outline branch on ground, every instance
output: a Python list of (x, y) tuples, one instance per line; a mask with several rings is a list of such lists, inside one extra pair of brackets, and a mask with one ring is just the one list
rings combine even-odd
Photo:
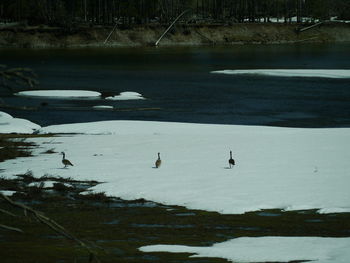
[[(12, 200), (7, 196), (1, 193), (0, 192), (0, 197), (6, 201), (11, 205), (15, 207), (23, 209), (25, 217), (27, 217), (30, 215), (37, 219), (40, 222), (44, 224), (53, 230), (57, 233), (67, 238), (76, 242), (82, 247), (88, 251), (89, 255), (89, 262), (94, 262), (94, 261), (99, 263), (100, 261), (97, 256), (97, 254), (91, 247), (91, 246), (82, 241), (69, 232), (63, 227), (53, 220), (46, 216), (41, 212), (37, 211), (29, 206), (16, 202)], [(0, 228), (4, 228), (5, 229), (24, 233), (21, 229), (0, 224)], [(17, 216), (5, 210), (1, 210), (1, 212), (14, 216)]]
[(23, 233), (23, 231), (21, 229), (17, 228), (4, 225), (0, 224), (0, 228), (3, 228), (4, 229), (13, 231)]

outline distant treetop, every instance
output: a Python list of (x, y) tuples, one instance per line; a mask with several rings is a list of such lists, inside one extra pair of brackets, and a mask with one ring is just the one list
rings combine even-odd
[(0, 5), (0, 23), (19, 22), (30, 25), (43, 25), (68, 27), (70, 28), (76, 25), (111, 25), (118, 23), (123, 25), (140, 24), (168, 23), (183, 11), (187, 9), (193, 10), (183, 19), (188, 23), (206, 24), (221, 23), (266, 22), (278, 21), (287, 23), (320, 20), (329, 20), (333, 18), (350, 20), (350, 0), (36, 0), (1, 0)]

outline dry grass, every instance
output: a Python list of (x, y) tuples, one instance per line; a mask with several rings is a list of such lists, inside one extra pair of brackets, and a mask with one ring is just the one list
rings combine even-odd
[[(313, 42), (339, 42), (350, 41), (350, 26), (346, 25), (326, 24), (314, 30), (306, 31), (301, 34), (295, 34), (296, 24), (262, 24), (247, 23), (243, 24), (221, 25), (176, 25), (164, 38), (160, 44), (173, 46), (180, 45), (197, 45), (210, 44), (206, 38), (210, 38), (211, 42), (220, 45), (250, 43), (291, 43), (309, 39)], [(112, 28), (95, 27), (97, 28), (83, 28), (74, 32), (63, 32), (59, 29), (46, 30), (34, 30), (28, 31), (24, 30), (15, 32), (4, 30), (0, 30), (0, 46), (5, 47), (35, 47), (39, 48), (66, 47), (81, 47), (92, 46), (96, 47), (111, 46), (147, 46), (155, 43), (155, 42), (165, 30), (166, 26), (156, 25), (148, 26), (137, 26), (123, 29), (119, 28), (114, 32), (105, 46), (104, 41)]]
[(36, 144), (32, 142), (31, 143), (28, 139), (32, 138), (41, 137), (50, 137), (53, 135), (32, 135), (10, 134), (0, 134), (0, 162), (2, 162), (6, 160), (13, 159), (20, 157), (26, 157), (31, 156), (31, 148), (36, 146)]

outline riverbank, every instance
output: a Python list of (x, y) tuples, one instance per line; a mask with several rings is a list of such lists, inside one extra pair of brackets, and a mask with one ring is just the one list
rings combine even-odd
[[(350, 24), (328, 23), (300, 33), (296, 33), (297, 24), (244, 24), (222, 25), (177, 25), (169, 31), (167, 35), (163, 38), (159, 45), (164, 46), (228, 45), (241, 44), (281, 44), (305, 42), (317, 43), (346, 42), (350, 41)], [(39, 27), (9, 27), (0, 29), (0, 47), (5, 48), (47, 48), (70, 47), (137, 47), (154, 45), (159, 38), (166, 29), (166, 26), (156, 25), (151, 25), (147, 26), (135, 26), (131, 28), (117, 28), (111, 35), (106, 44), (105, 41), (113, 28), (111, 27), (83, 27), (71, 29), (56, 28), (43, 26)]]

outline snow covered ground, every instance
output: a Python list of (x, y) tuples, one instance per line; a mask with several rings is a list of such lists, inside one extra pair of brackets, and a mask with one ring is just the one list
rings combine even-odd
[[(34, 157), (19, 158), (1, 163), (1, 176), (9, 177), (31, 170), (35, 176), (54, 175), (82, 180), (96, 180), (105, 182), (94, 187), (93, 191), (103, 191), (111, 195), (131, 200), (143, 198), (165, 204), (180, 205), (190, 208), (234, 214), (239, 214), (255, 210), (278, 208), (287, 210), (318, 209), (320, 213), (350, 212), (349, 172), (350, 168), (350, 129), (304, 129), (288, 128), (155, 122), (135, 121), (104, 121), (100, 122), (59, 125), (40, 128), (40, 133), (63, 133), (59, 136), (47, 138), (30, 138), (40, 146), (33, 150)], [(322, 263), (347, 263), (350, 259), (350, 238), (294, 237), (245, 237), (234, 239), (208, 247), (195, 247), (168, 245), (159, 245), (140, 247), (142, 252), (155, 252), (159, 251), (196, 254), (192, 257), (220, 257), (236, 262), (262, 262), (310, 260)], [(0, 112), (0, 127), (0, 133), (14, 131), (23, 125), (23, 130), (28, 132), (41, 126), (27, 126), (28, 121), (19, 123), (10, 115)], [(67, 157), (75, 166), (63, 169), (61, 151), (65, 152)], [(229, 150), (233, 150), (236, 167), (228, 169)], [(158, 169), (154, 168), (157, 152), (161, 152), (162, 166)], [(46, 150), (54, 148), (57, 154), (43, 154)], [(13, 192), (3, 191), (3, 193), (12, 196)]]
[(18, 118), (14, 118), (10, 115), (4, 112), (0, 112), (0, 134), (13, 133), (31, 134), (36, 130), (37, 130), (41, 128), (41, 126), (27, 120)]
[(269, 76), (286, 77), (307, 77), (330, 78), (350, 78), (350, 70), (340, 70), (342, 69), (336, 70), (324, 69), (320, 70), (310, 69), (251, 69), (247, 70), (223, 70), (213, 71), (210, 73), (222, 74), (237, 75), (246, 74), (265, 75)]
[[(195, 124), (137, 121), (105, 121), (101, 122), (48, 126), (41, 129), (40, 133), (82, 133), (75, 135), (65, 135), (53, 138), (33, 138), (41, 147), (35, 151), (35, 157), (10, 160), (2, 164), (3, 174), (9, 176), (31, 170), (35, 176), (54, 175), (84, 180), (96, 180), (106, 182), (95, 187), (95, 191), (103, 191), (108, 194), (130, 200), (141, 198), (167, 204), (184, 206), (190, 208), (233, 214), (237, 214), (264, 209), (280, 208), (286, 210), (317, 209), (322, 213), (343, 212), (350, 212), (350, 194), (348, 187), (350, 180), (350, 129), (345, 128), (333, 129), (305, 129), (247, 126)], [(47, 149), (53, 149), (59, 153), (63, 150), (74, 166), (63, 170), (60, 154), (40, 154)], [(232, 150), (236, 165), (233, 169), (228, 169), (229, 150)], [(162, 165), (159, 170), (153, 167), (159, 151), (161, 153)]]
[(214, 244), (212, 247), (196, 247), (169, 245), (158, 245), (141, 247), (140, 250), (144, 252), (163, 252), (186, 253), (196, 254), (190, 257), (213, 257), (224, 258), (234, 262), (279, 262), (300, 261), (304, 260), (321, 263), (348, 263), (350, 260), (350, 238), (333, 238), (311, 237), (258, 237), (256, 238), (248, 237), (234, 239), (221, 243)]

